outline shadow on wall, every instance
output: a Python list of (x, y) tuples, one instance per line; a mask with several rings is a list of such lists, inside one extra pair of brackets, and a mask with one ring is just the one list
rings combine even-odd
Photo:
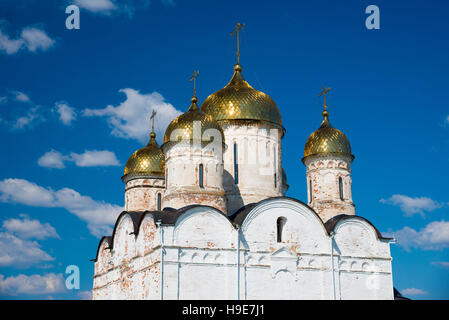
[(233, 207), (236, 208), (233, 212), (228, 212), (229, 216), (233, 214), (237, 210), (244, 206), (244, 203), (240, 193), (240, 191), (238, 187), (239, 186), (234, 183), (234, 178), (227, 170), (223, 170), (223, 185), (225, 189), (227, 199), (229, 199), (229, 194), (232, 195), (233, 199)]

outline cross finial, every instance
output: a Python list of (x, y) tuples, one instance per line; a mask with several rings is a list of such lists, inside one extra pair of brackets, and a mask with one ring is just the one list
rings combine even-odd
[(153, 109), (152, 112), (150, 119), (152, 120), (152, 132), (154, 132), (154, 123), (155, 117), (157, 113), (158, 112)]
[(324, 107), (326, 111), (327, 109), (326, 98), (326, 94), (332, 89), (330, 88), (326, 88), (324, 85), (322, 92), (320, 92), (319, 96), (325, 95), (324, 96)]
[(237, 35), (237, 49), (236, 53), (237, 57), (237, 64), (239, 64), (239, 58), (240, 54), (239, 49), (239, 31), (245, 26), (244, 22), (243, 24), (240, 24), (238, 21), (235, 26), (235, 30), (230, 34), (231, 36), (235, 34)]
[(198, 70), (194, 70), (192, 77), (191, 76), (190, 81), (193, 81), (193, 96), (196, 97), (196, 78), (198, 77), (199, 73), (199, 71)]

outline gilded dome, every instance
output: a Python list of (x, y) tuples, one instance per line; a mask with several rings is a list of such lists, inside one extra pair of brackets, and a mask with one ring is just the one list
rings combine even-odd
[(128, 160), (125, 167), (124, 174), (122, 179), (125, 183), (134, 177), (143, 177), (150, 176), (165, 177), (165, 158), (163, 153), (161, 149), (158, 145), (155, 139), (156, 136), (154, 132), (151, 132), (150, 137), (148, 144), (144, 147), (134, 152)]
[(221, 127), (215, 119), (211, 115), (204, 112), (197, 106), (198, 99), (194, 96), (191, 100), (192, 103), (188, 110), (183, 114), (175, 118), (169, 125), (166, 130), (164, 138), (164, 144), (170, 142), (170, 138), (173, 132), (176, 130), (176, 141), (183, 140), (188, 140), (190, 141), (194, 139), (194, 127), (195, 123), (201, 124), (201, 137), (197, 137), (204, 142), (208, 142), (213, 141), (213, 138), (205, 140), (205, 137), (203, 135), (206, 130), (210, 129), (214, 129), (218, 131), (221, 135), (222, 143), (224, 143), (224, 136), (223, 131)]
[(251, 120), (268, 122), (283, 130), (281, 116), (278, 107), (271, 97), (266, 94), (251, 87), (243, 77), (242, 72), (242, 67), (237, 63), (234, 68), (234, 73), (232, 78), (228, 84), (222, 89), (210, 95), (202, 104), (201, 110), (212, 115), (218, 122), (233, 120)]
[(319, 129), (318, 129), (310, 135), (306, 142), (304, 150), (304, 158), (313, 155), (319, 155), (336, 154), (347, 155), (353, 158), (351, 151), (350, 143), (345, 134), (338, 130), (332, 127), (329, 121), (328, 117), (329, 113), (326, 109), (323, 113), (323, 121)]

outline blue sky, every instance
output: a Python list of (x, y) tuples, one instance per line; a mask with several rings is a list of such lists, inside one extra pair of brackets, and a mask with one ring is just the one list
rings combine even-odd
[[(449, 107), (447, 101), (449, 86), (448, 3), (441, 1), (360, 1), (289, 1), (77, 0), (69, 1), (5, 0), (0, 3), (0, 138), (2, 149), (0, 160), (0, 293), (1, 299), (85, 299), (92, 286), (93, 264), (99, 237), (108, 232), (124, 201), (124, 186), (120, 179), (127, 158), (148, 140), (148, 116), (152, 108), (160, 110), (156, 127), (159, 143), (168, 121), (188, 107), (191, 94), (190, 76), (195, 68), (201, 71), (196, 85), (200, 102), (229, 81), (235, 61), (235, 40), (229, 36), (237, 20), (246, 24), (241, 34), (241, 61), (244, 76), (252, 86), (269, 94), (278, 105), (287, 131), (283, 143), (283, 164), (288, 176), (288, 196), (306, 201), (305, 169), (301, 161), (304, 144), (309, 134), (321, 124), (321, 103), (317, 95), (324, 85), (332, 88), (328, 101), (331, 123), (348, 135), (355, 157), (353, 165), (353, 197), (358, 214), (370, 220), (382, 232), (395, 235), (399, 242), (392, 245), (394, 286), (413, 299), (449, 299), (449, 195), (448, 190), (449, 142)], [(80, 30), (65, 29), (65, 6), (74, 3), (81, 8)], [(67, 265), (80, 266), (81, 289), (68, 291), (64, 287)], [(380, 30), (367, 30), (365, 9), (370, 3), (380, 7)]]

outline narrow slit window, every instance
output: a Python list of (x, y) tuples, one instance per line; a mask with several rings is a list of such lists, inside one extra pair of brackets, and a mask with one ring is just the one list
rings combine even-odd
[(313, 181), (309, 180), (309, 187), (310, 201), (309, 201), (311, 204), (312, 200), (312, 182)]
[(339, 177), (339, 191), (340, 199), (343, 200), (344, 200), (343, 193), (343, 186), (342, 179), (343, 178)]
[(273, 161), (274, 165), (274, 187), (276, 190), (277, 186), (277, 170), (276, 153), (276, 146), (273, 146), (273, 153), (274, 157)]
[(234, 183), (237, 184), (238, 184), (239, 180), (238, 171), (238, 160), (237, 145), (238, 144), (234, 143), (234, 181), (235, 179)]
[(157, 210), (160, 211), (161, 209), (161, 193), (158, 193), (157, 196)]
[(282, 242), (282, 234), (284, 226), (286, 222), (286, 218), (282, 217), (279, 217), (277, 220), (277, 242)]
[(203, 169), (203, 164), (200, 164), (199, 167), (199, 186), (200, 188), (204, 188), (203, 177), (204, 174)]

